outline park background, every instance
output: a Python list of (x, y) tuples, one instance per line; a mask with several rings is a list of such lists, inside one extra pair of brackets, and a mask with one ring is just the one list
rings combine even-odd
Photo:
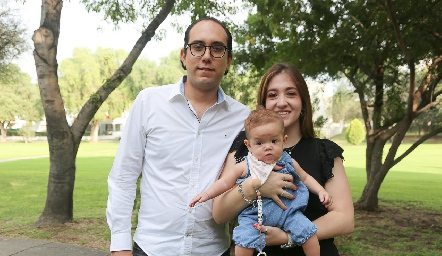
[[(371, 77), (363, 72), (347, 73), (351, 66), (348, 55), (339, 59), (337, 44), (328, 45), (331, 57), (314, 45), (302, 45), (303, 41), (297, 41), (296, 49), (306, 47), (309, 59), (299, 51), (289, 52), (294, 47), (289, 41), (267, 40), (257, 35), (270, 33), (275, 37), (283, 38), (283, 33), (274, 25), (285, 18), (284, 6), (273, 22), (269, 16), (269, 31), (261, 30), (262, 20), (255, 24), (250, 20), (248, 34), (234, 26), (238, 40), (234, 45), (236, 65), (222, 84), (224, 91), (253, 108), (256, 97), (256, 88), (263, 70), (273, 62), (283, 59), (297, 65), (307, 77), (315, 108), (315, 123), (319, 136), (332, 139), (344, 148), (345, 165), (352, 189), (352, 195), (356, 204), (367, 186), (380, 181), (366, 180), (371, 172), (384, 175), (374, 196), (379, 199), (371, 209), (356, 210), (356, 229), (353, 234), (338, 238), (339, 250), (346, 255), (435, 255), (441, 253), (441, 205), (438, 185), (441, 181), (440, 138), (441, 121), (440, 98), (440, 68), (437, 64), (441, 46), (440, 40), (435, 42), (420, 33), (418, 48), (428, 52), (414, 51), (415, 44), (410, 38), (419, 26), (427, 28), (428, 34), (439, 29), (437, 14), (441, 5), (422, 3), (413, 9), (417, 14), (408, 20), (398, 19), (409, 50), (400, 52), (401, 43), (394, 44), (389, 51), (382, 49), (383, 53), (390, 53), (383, 64), (386, 70), (381, 89), (376, 79), (366, 83), (363, 89), (357, 83)], [(13, 58), (8, 64), (14, 75), (8, 75), (8, 69), (2, 69), (1, 91), (0, 98), (2, 134), (7, 142), (0, 144), (1, 210), (0, 236), (20, 236), (50, 239), (80, 244), (106, 250), (109, 236), (104, 217), (105, 200), (107, 193), (106, 180), (118, 142), (118, 132), (114, 121), (124, 117), (135, 95), (143, 88), (176, 82), (183, 72), (179, 64), (178, 51), (180, 46), (159, 48), (167, 42), (182, 42), (182, 38), (167, 39), (173, 26), (167, 28), (158, 36), (159, 45), (152, 41), (145, 48), (165, 55), (144, 54), (139, 57), (128, 76), (101, 106), (77, 139), (79, 152), (73, 154), (76, 169), (72, 219), (66, 223), (47, 226), (33, 226), (41, 216), (45, 203), (49, 169), (53, 163), (49, 161), (48, 141), (38, 142), (36, 138), (46, 140), (46, 131), (35, 129), (46, 125), (36, 82), (35, 64), (32, 57), (25, 60)], [(78, 133), (71, 127), (80, 110), (99, 87), (113, 76), (114, 72), (129, 53), (130, 47), (123, 49), (113, 48), (108, 39), (91, 48), (83, 44), (99, 35), (107, 35), (120, 32), (103, 28), (103, 19), (98, 18), (96, 34), (87, 35), (85, 28), (95, 27), (88, 22), (79, 33), (68, 26), (79, 27), (85, 14), (73, 14), (68, 10), (80, 7), (64, 1), (63, 14), (68, 14), (61, 24), (58, 78), (66, 113), (65, 121), (71, 128), (70, 132)], [(399, 8), (398, 0), (394, 2), (394, 16), (391, 12), (391, 2), (368, 1), (364, 7), (356, 10), (345, 1), (340, 1), (341, 5), (357, 14), (362, 25), (381, 23), (390, 28), (377, 35), (369, 33), (358, 35), (359, 39), (384, 36), (394, 41), (394, 25), (384, 17), (409, 16), (410, 1), (401, 1), (404, 7)], [(367, 148), (376, 144), (369, 135), (354, 145), (347, 142), (346, 131), (352, 120), (360, 120), (366, 134), (383, 134), (385, 146), (381, 148), (383, 165), (370, 169), (366, 164)], [(369, 46), (362, 44), (356, 71), (370, 66), (370, 56), (375, 54)], [(415, 102), (420, 106), (411, 110), (413, 118), (407, 128), (408, 106), (412, 106), (407, 89), (413, 87), (412, 94), (422, 89), (422, 97)], [(393, 158), (406, 157), (392, 165), (388, 160), (391, 146), (399, 148)], [(258, 1), (257, 11), (264, 13), (281, 2), (275, 1), (264, 6)], [(310, 18), (320, 22), (334, 11), (323, 10)], [(192, 12), (176, 15), (175, 22), (189, 23)], [(83, 42), (71, 48), (71, 55), (61, 52), (62, 45)], [(407, 127), (403, 138), (390, 134), (398, 127)], [(436, 78), (426, 87), (420, 87), (429, 73)], [(417, 20), (414, 30), (408, 31), (406, 23), (413, 19)], [(346, 38), (357, 41), (349, 33), (335, 41), (344, 44)], [(291, 6), (301, 18), (308, 11)], [(328, 133), (331, 126), (338, 126), (343, 133)], [(118, 36), (133, 44), (138, 37)], [(331, 58), (348, 66), (341, 71)], [(407, 62), (407, 55), (411, 51), (416, 63)], [(312, 13), (318, 7), (314, 1), (303, 1), (311, 4)], [(426, 23), (420, 20), (419, 12), (425, 13)], [(373, 15), (362, 20), (364, 10)], [(34, 23), (27, 28), (32, 31), (40, 26)], [(389, 41), (380, 40), (379, 51)], [(320, 42), (326, 44), (320, 33), (315, 35)], [(334, 10), (329, 2), (323, 2), (324, 6)], [(325, 24), (340, 22), (329, 18)], [(141, 23), (133, 22), (128, 28), (136, 27)], [(254, 45), (263, 45), (258, 53)], [(35, 1), (28, 1), (24, 6), (29, 7)], [(324, 61), (335, 65), (321, 66)], [(368, 104), (364, 115), (363, 101)], [(25, 66), (30, 64), (31, 68), (27, 74)], [(14, 158), (40, 157), (35, 159), (16, 159)], [(134, 32), (141, 33), (143, 25)], [(112, 135), (113, 142), (104, 135)], [(383, 97), (376, 97), (383, 90)], [(4, 114), (12, 113), (13, 119)], [(318, 72), (321, 68), (330, 72)], [(38, 8), (29, 8), (37, 13)]]

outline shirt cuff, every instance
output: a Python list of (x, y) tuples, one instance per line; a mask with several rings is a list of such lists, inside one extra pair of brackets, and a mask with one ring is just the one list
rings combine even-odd
[(127, 250), (132, 251), (132, 240), (131, 233), (118, 233), (116, 234), (111, 234), (111, 240), (110, 251), (122, 251)]

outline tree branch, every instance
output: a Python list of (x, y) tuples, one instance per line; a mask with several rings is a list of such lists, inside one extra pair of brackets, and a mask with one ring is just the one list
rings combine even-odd
[(81, 109), (76, 119), (72, 125), (71, 130), (75, 137), (75, 141), (80, 141), (83, 134), (88, 124), (95, 114), (101, 105), (107, 98), (121, 83), (130, 73), (134, 64), (147, 44), (155, 34), (156, 30), (159, 26), (168, 16), (175, 4), (176, 0), (167, 0), (160, 11), (144, 31), (129, 54), (122, 64), (114, 73), (90, 98)]
[(409, 51), (407, 49), (405, 42), (402, 37), (397, 20), (397, 18), (393, 10), (391, 0), (386, 0), (386, 5), (388, 12), (389, 15), (393, 25), (395, 34), (398, 41), (398, 43), (402, 51), (406, 58), (408, 63), (413, 63), (412, 58)]
[(391, 0), (387, 0), (385, 1), (389, 16), (392, 22), (394, 29), (395, 34), (399, 45), (407, 61), (410, 72), (410, 82), (408, 95), (407, 106), (406, 116), (409, 120), (413, 120), (413, 111), (417, 108), (418, 100), (421, 96), (421, 91), (415, 95), (414, 94), (416, 86), (415, 75), (415, 65), (412, 57), (406, 46), (405, 42), (402, 37), (397, 18), (393, 10)]
[(439, 104), (442, 103), (442, 100), (437, 100), (439, 101), (434, 101), (428, 104), (424, 107), (422, 108), (417, 111), (416, 112), (417, 116), (418, 115), (426, 111), (426, 110)]
[(392, 167), (398, 163), (404, 158), (412, 152), (418, 146), (424, 142), (428, 139), (440, 133), (442, 133), (442, 127), (441, 127), (423, 136), (409, 147), (404, 153), (394, 160)]

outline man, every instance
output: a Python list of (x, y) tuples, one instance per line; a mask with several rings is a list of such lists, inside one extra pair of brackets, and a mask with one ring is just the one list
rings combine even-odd
[(243, 123), (249, 113), (247, 107), (225, 95), (220, 86), (221, 79), (227, 72), (233, 58), (231, 51), (232, 39), (230, 32), (221, 22), (213, 18), (203, 18), (190, 25), (185, 33), (184, 46), (180, 54), (182, 65), (188, 73), (176, 84), (146, 89), (140, 92), (133, 104), (108, 180), (109, 192), (107, 211), (107, 218), (111, 233), (111, 251), (113, 256), (132, 255), (131, 217), (135, 195), (137, 179), (141, 173), (141, 201), (137, 228), (134, 236), (133, 255), (138, 256), (200, 255), (227, 256), (230, 243), (227, 226), (216, 224), (212, 216), (212, 200), (193, 208), (188, 207), (190, 200), (195, 196), (211, 186), (219, 176), (226, 156), (234, 138), (243, 127)]

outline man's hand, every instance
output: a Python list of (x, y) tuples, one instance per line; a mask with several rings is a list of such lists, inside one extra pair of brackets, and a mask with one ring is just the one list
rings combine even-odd
[(113, 251), (112, 253), (111, 251), (111, 256), (133, 256), (132, 251)]

